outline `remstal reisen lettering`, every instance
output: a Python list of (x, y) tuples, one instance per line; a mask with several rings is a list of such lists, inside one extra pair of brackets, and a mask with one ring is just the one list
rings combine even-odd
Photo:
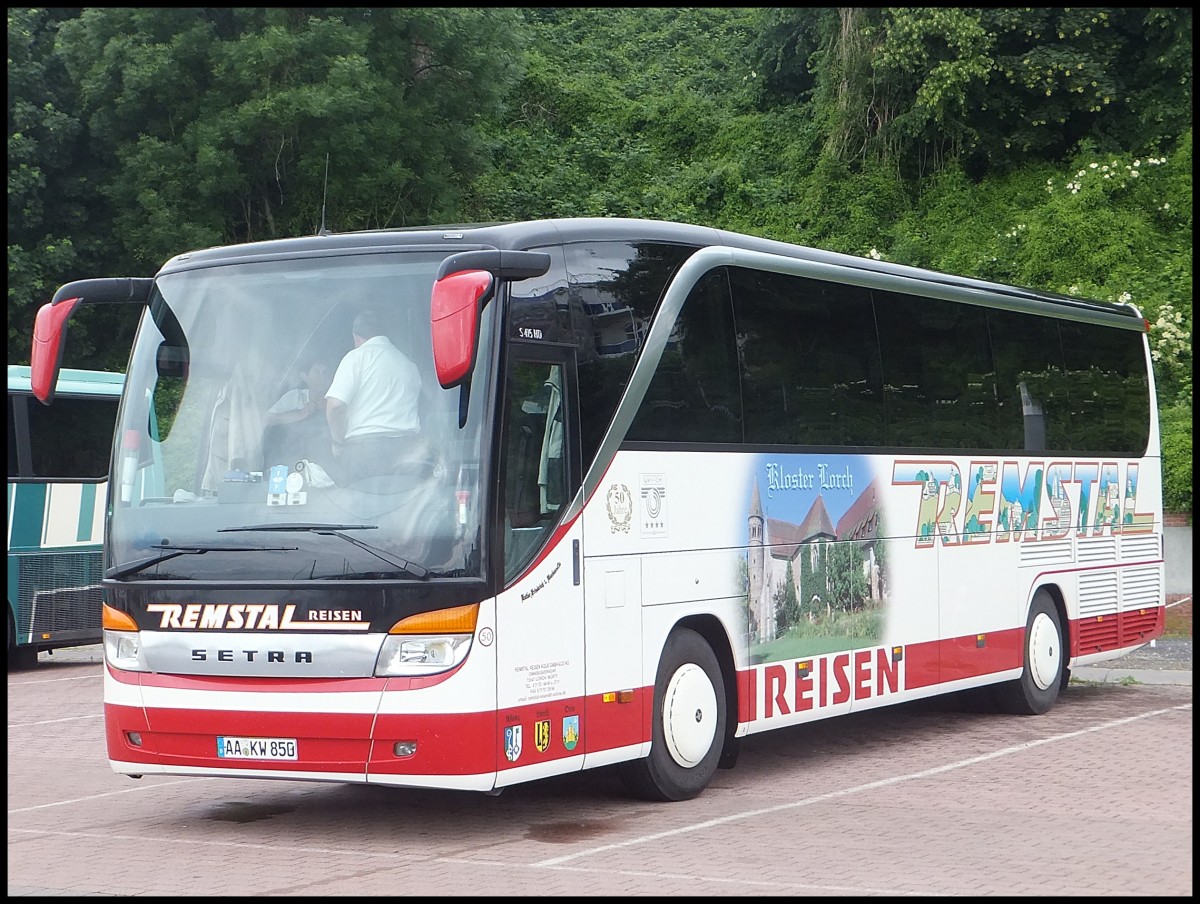
[(334, 627), (348, 630), (365, 631), (370, 627), (361, 610), (345, 609), (308, 610), (305, 618), (296, 618), (296, 604), (280, 606), (276, 604), (193, 604), (151, 603), (146, 608), (149, 613), (159, 615), (158, 628), (164, 630), (213, 630), (244, 631), (329, 630)]

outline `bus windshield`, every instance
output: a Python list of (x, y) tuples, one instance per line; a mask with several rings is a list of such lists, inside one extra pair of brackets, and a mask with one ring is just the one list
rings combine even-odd
[[(481, 573), (480, 449), (490, 360), (481, 353), (470, 387), (443, 390), (437, 382), (431, 348), (429, 295), (442, 255), (416, 251), (246, 262), (161, 274), (135, 339), (118, 423), (106, 577), (128, 580), (301, 581), (364, 579), (426, 580), (443, 576), (474, 577)], [(478, 394), (460, 425), (460, 394)], [(484, 309), (480, 347), (487, 349), (491, 311)]]

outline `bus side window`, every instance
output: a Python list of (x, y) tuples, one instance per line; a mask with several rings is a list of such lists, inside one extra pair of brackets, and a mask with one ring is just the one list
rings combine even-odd
[(830, 446), (845, 445), (875, 446), (885, 441), (886, 422), (878, 343), (870, 291), (858, 286), (732, 266), (730, 272), (740, 360), (745, 443)]
[(681, 309), (644, 398), (627, 434), (628, 440), (657, 442), (736, 443), (742, 441), (742, 407), (739, 382), (737, 348), (727, 274), (721, 270), (707, 274), (694, 288)]
[(561, 367), (553, 366), (543, 385), (546, 393), (546, 422), (540, 450), (538, 478), (539, 496), (539, 514), (546, 515), (556, 512), (562, 504), (564, 495), (564, 459), (563, 408), (561, 376)]
[(996, 385), (999, 409), (998, 447), (1029, 452), (1070, 449), (1071, 426), (1068, 399), (1064, 384), (1064, 360), (1057, 322), (1051, 319), (1018, 312), (988, 309), (987, 317), (996, 370)]
[(515, 576), (555, 522), (558, 510), (565, 499), (567, 472), (565, 468), (562, 395), (563, 391), (563, 366), (542, 361), (516, 361), (510, 371), (508, 388), (504, 493), (506, 535), (505, 546), (505, 579)]

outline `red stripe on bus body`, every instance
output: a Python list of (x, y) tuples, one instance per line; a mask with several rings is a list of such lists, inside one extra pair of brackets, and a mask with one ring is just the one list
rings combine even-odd
[[(158, 763), (157, 751), (142, 708), (105, 703), (105, 729), (108, 754), (110, 759), (129, 762), (150, 763)], [(141, 745), (134, 745), (128, 738), (127, 732), (137, 733), (142, 741)]]
[[(386, 726), (395, 737), (371, 738), (375, 717), (369, 714), (339, 713), (267, 713), (247, 711), (207, 711), (172, 709), (151, 709), (148, 721), (140, 709), (105, 705), (109, 758), (120, 761), (153, 763), (168, 767), (346, 773), (360, 779), (370, 764), (373, 771), (437, 775), (473, 774), (495, 771), (495, 752), (477, 739), (494, 737), (495, 713), (422, 715), (389, 717)], [(217, 736), (291, 738), (297, 741), (298, 760), (241, 760), (217, 757), (216, 745)], [(402, 760), (395, 757), (393, 744), (398, 740), (417, 740), (419, 755)], [(137, 748), (126, 739), (129, 730), (140, 733), (142, 745)], [(401, 765), (398, 769), (375, 768), (390, 760)]]
[[(166, 766), (261, 769), (288, 771), (319, 771), (360, 773), (364, 770), (370, 748), (371, 715), (358, 713), (313, 713), (198, 710), (154, 708), (147, 710), (143, 723), (150, 729), (143, 737), (143, 744), (156, 750), (151, 761)], [(297, 739), (298, 760), (236, 760), (217, 756), (216, 741), (217, 736)], [(109, 721), (123, 721), (127, 713), (109, 711)], [(122, 743), (120, 760), (129, 748)]]
[(629, 702), (624, 703), (613, 700), (605, 702), (604, 695), (592, 695), (587, 698), (587, 710), (588, 718), (583, 735), (587, 752), (601, 751), (647, 742), (652, 736), (653, 687), (641, 687), (632, 689), (632, 697)]
[(948, 682), (979, 677), (994, 673), (1022, 667), (1024, 628), (1014, 628), (946, 639), (940, 643), (941, 659), (941, 682)]
[[(650, 738), (650, 725), (645, 711), (650, 689), (636, 689), (629, 703), (603, 702), (603, 695), (542, 703), (494, 712), (399, 714), (276, 712), (127, 707), (105, 704), (109, 757), (117, 761), (203, 768), (236, 768), (307, 772), (313, 771), (402, 775), (476, 775), (641, 743)], [(216, 756), (216, 736), (296, 738), (299, 760), (232, 760)], [(505, 727), (519, 725), (522, 729), (521, 753), (511, 762), (505, 756)], [(396, 742), (416, 742), (416, 753), (408, 757), (396, 757)], [(132, 746), (125, 733), (133, 731), (141, 735), (141, 747)], [(545, 749), (539, 750), (539, 722), (548, 723), (541, 731)]]
[[(629, 701), (621, 703), (602, 694), (536, 703), (494, 712), (399, 714), (190, 710), (170, 708), (148, 709), (105, 703), (107, 743), (112, 760), (255, 770), (270, 762), (272, 770), (360, 772), (395, 775), (474, 775), (644, 743), (652, 738), (652, 688), (635, 688)], [(1022, 667), (1025, 628), (1015, 628), (904, 645), (904, 690), (972, 679)], [(123, 683), (173, 689), (250, 693), (402, 692), (446, 680), (452, 672), (426, 679), (286, 679), (183, 676), (123, 672), (109, 667), (109, 675)], [(229, 761), (215, 757), (215, 739), (218, 735), (297, 738), (302, 755), (299, 761)], [(1120, 614), (1144, 622), (1143, 633), (1131, 644), (1119, 615), (1104, 616), (1114, 624), (1112, 644), (1134, 645), (1162, 632), (1165, 609), (1159, 605)], [(739, 671), (737, 718), (743, 724), (760, 718), (760, 667)], [(514, 762), (505, 758), (505, 727), (522, 726), (522, 751)], [(1098, 621), (1094, 618), (1071, 622), (1069, 655), (1076, 655), (1080, 626), (1091, 629)], [(395, 757), (396, 742), (416, 741), (417, 753), (411, 757)], [(578, 719), (578, 737), (569, 749), (568, 723)], [(127, 731), (140, 733), (143, 745), (136, 747), (128, 742)]]
[(936, 641), (903, 644), (905, 690), (919, 688), (937, 684), (939, 680), (940, 642)]

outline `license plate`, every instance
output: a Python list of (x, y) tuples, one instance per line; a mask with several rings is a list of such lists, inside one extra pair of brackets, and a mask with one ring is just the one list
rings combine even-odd
[(216, 740), (218, 757), (234, 759), (275, 760), (297, 760), (297, 739), (279, 738), (226, 737), (218, 736)]

